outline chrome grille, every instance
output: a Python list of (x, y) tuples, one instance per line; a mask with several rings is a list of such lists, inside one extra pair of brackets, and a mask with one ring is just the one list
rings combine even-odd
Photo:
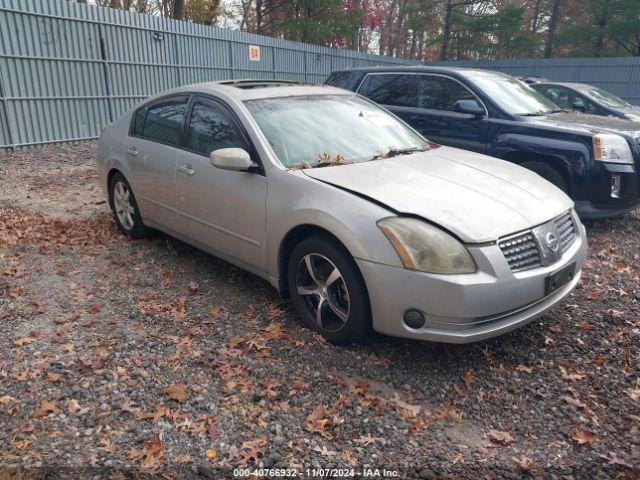
[(529, 230), (498, 239), (498, 244), (511, 270), (515, 272), (553, 264), (569, 249), (578, 236), (577, 228), (570, 211), (546, 223)]
[(560, 240), (560, 248), (563, 253), (569, 248), (575, 239), (576, 235), (576, 232), (573, 220), (570, 213), (568, 212), (560, 217), (554, 220), (557, 228)]
[(517, 271), (537, 267), (542, 265), (542, 261), (536, 240), (531, 231), (526, 232), (499, 240), (499, 246), (505, 257), (512, 271)]

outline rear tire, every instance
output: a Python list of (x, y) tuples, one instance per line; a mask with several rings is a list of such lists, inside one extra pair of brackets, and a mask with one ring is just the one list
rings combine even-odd
[(536, 173), (546, 180), (553, 184), (565, 193), (569, 193), (567, 182), (563, 174), (555, 168), (541, 162), (525, 162), (519, 165)]
[(318, 332), (331, 343), (337, 345), (346, 345), (366, 340), (371, 332), (371, 316), (369, 299), (364, 281), (351, 255), (333, 241), (321, 236), (312, 236), (301, 241), (293, 250), (289, 259), (287, 271), (288, 287), (292, 301), (306, 326)]
[(125, 177), (119, 171), (112, 176), (109, 185), (109, 204), (112, 210), (116, 224), (121, 232), (132, 239), (138, 239), (143, 238), (149, 235), (150, 231), (143, 223), (138, 205), (132, 189)]

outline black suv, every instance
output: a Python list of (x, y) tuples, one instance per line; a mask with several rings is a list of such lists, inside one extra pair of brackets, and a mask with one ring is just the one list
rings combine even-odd
[(354, 91), (386, 107), (432, 141), (450, 146), (483, 153), (519, 164), (534, 171), (566, 192), (575, 201), (577, 210), (583, 218), (598, 218), (621, 214), (640, 206), (640, 124), (625, 120), (585, 115), (565, 111), (521, 81), (508, 75), (490, 71), (441, 67), (390, 67), (353, 69), (333, 72), (325, 83)]

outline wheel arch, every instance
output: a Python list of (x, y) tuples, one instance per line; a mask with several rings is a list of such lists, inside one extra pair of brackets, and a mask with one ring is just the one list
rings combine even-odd
[[(278, 289), (282, 298), (288, 298), (290, 295), (288, 287), (287, 268), (290, 253), (296, 245), (305, 239), (314, 236), (324, 237), (335, 243), (355, 260), (354, 255), (344, 242), (336, 235), (329, 230), (321, 226), (305, 223), (307, 224), (300, 224), (290, 229), (283, 237), (278, 249), (277, 263), (278, 273)], [(362, 273), (354, 260), (356, 269), (362, 280), (364, 287), (368, 294), (366, 283)]]
[(563, 158), (547, 154), (513, 151), (504, 155), (501, 159), (520, 165), (527, 163), (541, 163), (559, 172), (564, 180), (570, 194), (572, 190), (572, 183), (569, 168)]

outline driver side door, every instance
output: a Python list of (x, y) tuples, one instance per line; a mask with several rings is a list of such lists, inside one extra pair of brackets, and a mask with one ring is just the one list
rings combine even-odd
[(264, 271), (266, 263), (266, 241), (265, 224), (267, 183), (263, 171), (256, 173), (229, 171), (214, 167), (210, 160), (211, 152), (224, 148), (242, 148), (249, 152), (255, 164), (261, 163), (244, 130), (230, 108), (218, 100), (208, 96), (195, 96), (189, 111), (182, 150), (178, 153), (177, 168), (177, 198), (183, 227), (181, 232), (206, 249), (240, 262), (246, 267)]

